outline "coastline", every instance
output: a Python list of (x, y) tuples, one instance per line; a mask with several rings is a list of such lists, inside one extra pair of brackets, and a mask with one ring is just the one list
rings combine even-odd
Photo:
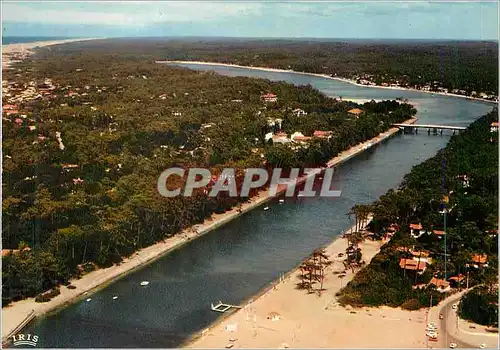
[[(71, 39), (56, 40), (44, 41), (39, 41), (23, 43), (15, 43), (2, 45), (2, 69), (8, 69), (11, 63), (19, 61), (21, 59), (23, 59), (32, 54), (34, 49), (44, 47), (74, 42), (81, 41), (104, 39), (105, 38), (75, 38)], [(10, 55), (14, 55), (16, 54), (23, 56), (16, 59), (11, 59)]]
[(155, 61), (155, 63), (159, 63), (166, 64), (170, 63), (177, 64), (191, 64), (196, 65), (219, 66), (248, 69), (253, 70), (258, 70), (271, 72), (290, 73), (313, 76), (345, 82), (359, 87), (374, 88), (394, 90), (410, 91), (445, 96), (463, 98), (496, 104), (500, 103), (499, 102), (473, 97), (449, 93), (426, 91), (410, 88), (385, 86), (369, 85), (360, 84), (353, 80), (345, 78), (334, 77), (324, 74), (304, 72), (266, 67), (261, 67), (245, 66), (233, 64), (220, 63), (214, 62), (194, 61), (166, 60), (164, 61)]
[[(236, 207), (222, 214), (216, 214), (202, 223), (188, 228), (174, 236), (163, 241), (139, 250), (129, 257), (124, 259), (120, 265), (115, 265), (90, 272), (79, 279), (69, 281), (77, 289), (69, 289), (65, 286), (60, 286), (60, 294), (46, 303), (36, 303), (33, 298), (24, 299), (2, 308), (2, 342), (7, 341), (13, 330), (20, 331), (19, 327), (32, 312), (38, 317), (66, 306), (82, 298), (91, 292), (95, 292), (119, 278), (123, 277), (137, 269), (144, 266), (181, 247), (192, 239), (200, 237), (245, 213), (279, 196), (287, 190), (284, 186), (278, 189), (276, 195), (269, 195), (269, 190), (264, 190), (241, 207), (241, 213)], [(366, 150), (398, 133), (400, 128), (395, 127), (368, 140), (340, 153), (327, 163), (327, 167), (335, 167), (360, 154)], [(307, 180), (308, 175), (297, 179), (297, 185)], [(412, 118), (404, 123), (413, 123), (418, 119)]]
[[(225, 317), (221, 317), (208, 328), (193, 336), (182, 345), (189, 348), (221, 348), (232, 343), (234, 348), (348, 348), (366, 348), (373, 347), (373, 340), (376, 336), (377, 347), (388, 348), (425, 347), (425, 310), (413, 312), (385, 307), (379, 308), (362, 308), (342, 307), (336, 301), (335, 294), (353, 278), (359, 270), (355, 272), (348, 270), (342, 279), (337, 276), (344, 271), (343, 261), (345, 257), (338, 257), (338, 253), (344, 253), (347, 245), (346, 238), (338, 236), (324, 248), (332, 263), (325, 271), (324, 287), (321, 295), (309, 294), (304, 290), (297, 289), (296, 285), (299, 281), (300, 265), (289, 271), (281, 281), (276, 281), (243, 304), (243, 308)], [(368, 264), (386, 241), (367, 241), (360, 244), (364, 262)], [(273, 312), (279, 314), (279, 320), (271, 321), (268, 315)], [(225, 328), (230, 324), (237, 329), (232, 333)], [(346, 232), (354, 229), (354, 225)]]

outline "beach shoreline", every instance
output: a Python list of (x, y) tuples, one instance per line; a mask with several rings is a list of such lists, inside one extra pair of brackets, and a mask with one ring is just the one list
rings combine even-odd
[[(116, 280), (125, 276), (139, 268), (143, 267), (173, 251), (180, 248), (192, 239), (198, 238), (223, 225), (243, 214), (273, 199), (278, 197), (286, 191), (286, 187), (278, 189), (276, 195), (270, 195), (268, 190), (263, 191), (241, 206), (241, 210), (234, 208), (222, 214), (215, 214), (201, 224), (195, 225), (163, 241), (139, 250), (129, 257), (124, 259), (120, 265), (115, 265), (90, 272), (79, 279), (69, 281), (77, 289), (69, 289), (65, 286), (60, 286), (60, 294), (46, 303), (36, 303), (33, 298), (21, 300), (2, 308), (2, 342), (7, 341), (13, 330), (19, 331), (18, 326), (23, 323), (32, 312), (38, 317), (60, 309), (79, 300), (88, 294), (103, 288)], [(386, 140), (399, 132), (399, 128), (395, 127), (369, 140), (352, 147), (340, 153), (327, 163), (327, 167), (335, 167), (362, 153), (366, 150)], [(303, 176), (297, 180), (297, 184), (305, 182), (309, 176)], [(411, 118), (404, 123), (414, 123), (417, 119)]]
[[(323, 247), (333, 263), (326, 269), (323, 289), (319, 295), (311, 294), (297, 288), (297, 284), (300, 280), (300, 264), (288, 272), (284, 279), (276, 281), (243, 304), (242, 308), (226, 317), (221, 317), (209, 327), (194, 335), (184, 343), (182, 347), (195, 348), (223, 348), (229, 344), (233, 344), (233, 348), (365, 348), (371, 347), (390, 348), (425, 347), (425, 310), (411, 312), (387, 307), (375, 308), (356, 308), (340, 306), (334, 295), (353, 278), (358, 271), (345, 270), (343, 263), (345, 256), (339, 256), (339, 252), (344, 254), (347, 246), (347, 239), (338, 235), (330, 243)], [(366, 266), (387, 241), (364, 241), (360, 246)], [(394, 333), (398, 336), (377, 337), (373, 342), (373, 336), (385, 333)], [(269, 316), (273, 313), (278, 313), (279, 319), (273, 321)], [(345, 278), (338, 278), (339, 274), (346, 272)], [(355, 230), (353, 225), (347, 232)], [(390, 332), (385, 328), (392, 327)]]
[[(8, 69), (12, 63), (19, 61), (34, 53), (34, 49), (50, 46), (69, 43), (80, 41), (97, 40), (105, 38), (75, 38), (71, 39), (54, 40), (44, 41), (38, 41), (23, 43), (15, 43), (2, 45), (2, 69)], [(10, 55), (21, 55), (20, 57), (16, 57), (16, 59), (11, 59)]]
[(218, 66), (238, 68), (283, 73), (290, 73), (313, 76), (323, 78), (345, 82), (359, 87), (374, 88), (394, 90), (418, 92), (442, 96), (463, 98), (496, 104), (499, 102), (474, 97), (448, 93), (429, 91), (425, 91), (411, 88), (387, 86), (367, 85), (360, 84), (353, 80), (339, 77), (333, 77), (325, 74), (304, 72), (289, 70), (266, 67), (244, 66), (240, 65), (214, 62), (196, 61), (168, 60), (163, 61), (159, 60), (154, 63), (171, 64), (192, 64), (197, 65)]

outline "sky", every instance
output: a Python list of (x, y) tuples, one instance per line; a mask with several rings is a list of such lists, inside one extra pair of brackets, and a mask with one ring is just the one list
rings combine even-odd
[(393, 39), (445, 39), (468, 40), (498, 40), (499, 22), (499, 4), (495, 1), (455, 2), (451, 1), (431, 2), (421, 0), (412, 2), (402, 1), (352, 1), (348, 2), (330, 1), (206, 1), (7, 1), (2, 2), (2, 36), (53, 36), (78, 37), (185, 36), (252, 37), (279, 37)]

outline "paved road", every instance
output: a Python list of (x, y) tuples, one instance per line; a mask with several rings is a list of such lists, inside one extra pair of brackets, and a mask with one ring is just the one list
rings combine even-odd
[[(461, 297), (466, 291), (461, 292), (449, 297), (443, 301), (436, 307), (434, 307), (429, 316), (429, 322), (433, 321), (438, 324), (439, 334), (439, 342), (429, 342), (429, 347), (436, 348), (449, 348), (451, 343), (457, 344), (457, 348), (479, 348), (480, 344), (485, 344), (487, 349), (498, 348), (498, 334), (488, 334), (464, 330), (463, 320), (460, 327), (457, 313), (455, 309), (452, 308), (453, 304), (458, 304)], [(441, 314), (445, 317), (439, 321), (439, 314)]]

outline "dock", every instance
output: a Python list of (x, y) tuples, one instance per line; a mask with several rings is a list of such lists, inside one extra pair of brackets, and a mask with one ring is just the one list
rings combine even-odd
[(223, 313), (231, 309), (232, 308), (240, 309), (243, 307), (241, 306), (232, 305), (224, 303), (221, 301), (220, 301), (214, 305), (215, 304), (211, 303), (211, 310), (214, 311), (218, 312)]

